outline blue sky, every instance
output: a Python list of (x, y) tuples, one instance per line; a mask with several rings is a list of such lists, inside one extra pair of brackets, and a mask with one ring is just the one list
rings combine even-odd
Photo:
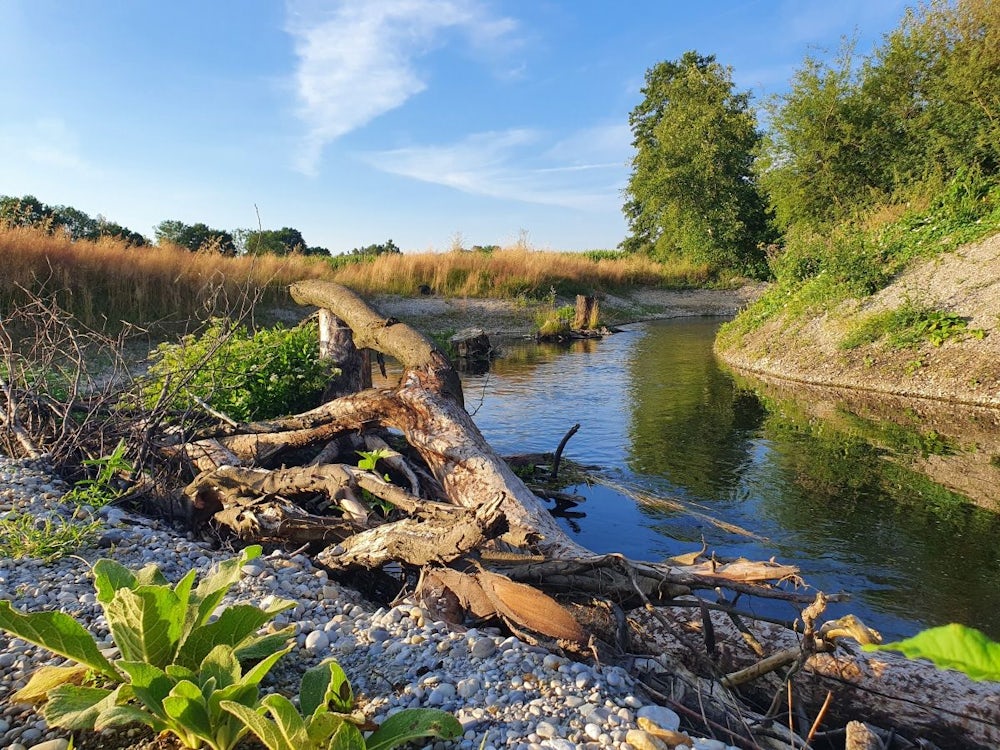
[(759, 0), (724, 2), (673, 0), (288, 0), (0, 0), (0, 195), (32, 194), (48, 204), (64, 204), (114, 220), (151, 237), (156, 223), (169, 218), (225, 229), (256, 227), (298, 227), (308, 243), (340, 252), (391, 238), (406, 251), (447, 250), (457, 238), (464, 244), (510, 244), (524, 235), (538, 249), (568, 250), (615, 247), (626, 232), (621, 210), (631, 151), (627, 115), (638, 102), (646, 69), (694, 49), (732, 67), (737, 88), (752, 91), (756, 105), (783, 89), (806, 54), (835, 53), (843, 36), (858, 34), (858, 51), (865, 53), (898, 23), (906, 3), (895, 0)]

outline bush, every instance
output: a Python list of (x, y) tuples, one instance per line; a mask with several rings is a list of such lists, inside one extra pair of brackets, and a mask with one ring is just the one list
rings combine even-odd
[(178, 344), (161, 344), (154, 352), (148, 380), (143, 384), (142, 397), (145, 406), (151, 408), (166, 397), (171, 408), (184, 411), (196, 408), (198, 398), (237, 421), (264, 419), (305, 410), (318, 405), (325, 385), (337, 371), (331, 364), (319, 358), (317, 325), (309, 324), (290, 329), (278, 327), (250, 333), (244, 327), (230, 328), (228, 321), (214, 320), (203, 334), (185, 336)]

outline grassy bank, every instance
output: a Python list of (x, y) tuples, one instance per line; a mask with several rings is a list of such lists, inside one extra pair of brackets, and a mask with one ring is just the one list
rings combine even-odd
[[(742, 346), (746, 337), (768, 324), (778, 323), (782, 332), (799, 328), (808, 320), (830, 314), (848, 300), (864, 301), (890, 285), (903, 271), (914, 264), (955, 250), (960, 246), (1000, 232), (1000, 183), (960, 177), (933, 199), (919, 206), (884, 206), (824, 234), (803, 232), (789, 237), (787, 247), (770, 262), (776, 280), (766, 293), (719, 331), (718, 348), (723, 352)], [(860, 316), (846, 325), (840, 346), (850, 349), (859, 342), (872, 342), (891, 335), (895, 341), (933, 341), (936, 329), (931, 323), (949, 312), (911, 300), (907, 310), (900, 310), (900, 315)]]
[(665, 265), (643, 257), (603, 253), (557, 253), (518, 248), (481, 252), (461, 252), (382, 255), (345, 264), (318, 257), (264, 255), (235, 257), (191, 252), (173, 246), (134, 248), (110, 237), (95, 241), (72, 241), (63, 236), (29, 228), (0, 228), (0, 254), (5, 270), (0, 280), (0, 314), (24, 302), (28, 295), (54, 296), (61, 306), (89, 325), (116, 324), (118, 320), (140, 323), (198, 318), (215, 302), (221, 311), (243, 298), (259, 299), (263, 305), (289, 304), (287, 288), (295, 280), (317, 278), (341, 282), (364, 294), (420, 295), (422, 286), (443, 297), (483, 297), (545, 299), (554, 291), (561, 295), (621, 290), (641, 286), (657, 288), (685, 288), (721, 282), (710, 275), (707, 267), (681, 262)]

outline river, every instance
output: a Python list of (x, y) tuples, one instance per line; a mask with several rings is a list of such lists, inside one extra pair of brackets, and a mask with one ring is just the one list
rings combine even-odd
[[(670, 503), (642, 502), (602, 484), (572, 486), (568, 489), (586, 498), (559, 522), (582, 544), (598, 552), (619, 552), (638, 559), (659, 559), (700, 549), (703, 540), (720, 557), (772, 558), (798, 566), (806, 583), (827, 592), (849, 591), (852, 599), (827, 609), (830, 618), (852, 612), (889, 639), (908, 636), (924, 627), (958, 621), (1000, 638), (1000, 515), (929, 479), (974, 447), (975, 472), (958, 463), (958, 476), (982, 475), (978, 493), (1000, 492), (1000, 459), (983, 453), (982, 440), (944, 434), (928, 427), (917, 410), (894, 409), (911, 419), (883, 420), (857, 408), (735, 377), (719, 365), (710, 348), (720, 319), (691, 318), (637, 324), (614, 336), (567, 345), (506, 344), (488, 374), (463, 376), (467, 406), (487, 439), (502, 454), (552, 451), (573, 423), (582, 425), (563, 454), (576, 462), (600, 467), (606, 476), (629, 489), (684, 504), (704, 515), (679, 512)], [(790, 604), (756, 603), (757, 610), (792, 618)], [(706, 516), (740, 527), (753, 536), (729, 530), (707, 520)]]

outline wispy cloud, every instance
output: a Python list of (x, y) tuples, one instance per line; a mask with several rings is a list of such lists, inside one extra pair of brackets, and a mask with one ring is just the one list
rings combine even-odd
[(495, 198), (584, 210), (602, 210), (619, 205), (629, 152), (630, 132), (624, 125), (584, 129), (556, 142), (549, 141), (545, 133), (527, 128), (473, 134), (454, 144), (410, 147), (367, 153), (363, 157), (368, 163), (383, 171), (430, 183), (444, 185), (467, 193)]
[(305, 0), (289, 4), (286, 30), (293, 36), (298, 65), (295, 74), (295, 87), (300, 106), (299, 114), (308, 129), (297, 160), (300, 170), (314, 173), (324, 145), (400, 105), (426, 88), (427, 82), (415, 66), (415, 61), (436, 47), (446, 29), (461, 31), (473, 45), (487, 47), (514, 30), (514, 21), (494, 16), (476, 0), (343, 0), (333, 3)]
[(63, 119), (55, 117), (37, 119), (29, 123), (13, 123), (0, 130), (0, 158), (7, 163), (22, 162), (42, 167), (55, 167), (63, 169), (84, 169), (88, 166), (80, 153), (79, 139), (74, 131)]

